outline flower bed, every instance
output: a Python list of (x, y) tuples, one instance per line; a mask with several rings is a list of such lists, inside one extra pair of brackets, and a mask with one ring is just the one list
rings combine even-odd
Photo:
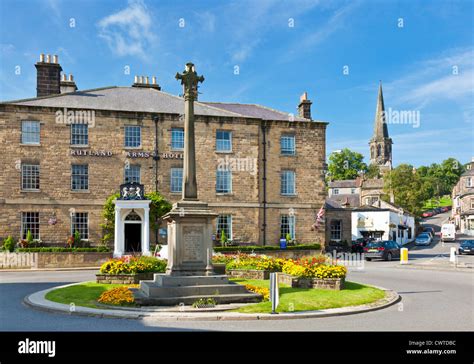
[(284, 265), (282, 269), (283, 273), (279, 275), (279, 282), (290, 286), (294, 288), (321, 288), (337, 290), (344, 289), (345, 278), (347, 273), (346, 267), (338, 265), (330, 265), (326, 257), (322, 256), (297, 260), (288, 260)]
[(130, 287), (118, 287), (106, 291), (102, 293), (97, 302), (104, 304), (119, 305), (133, 305), (135, 301), (134, 302), (134, 297), (132, 291), (131, 293)]
[(142, 256), (140, 257), (130, 257), (128, 256), (117, 259), (110, 259), (101, 266), (99, 274), (96, 274), (97, 283), (106, 283), (111, 284), (115, 283), (120, 284), (137, 284), (141, 280), (152, 280), (155, 273), (163, 273), (166, 271), (167, 261), (151, 257)]
[(269, 301), (270, 297), (270, 291), (268, 288), (262, 287), (257, 286), (249, 284), (246, 284), (245, 286), (247, 290), (262, 295), (263, 299), (263, 301)]
[(273, 272), (278, 272), (282, 271), (282, 268), (286, 261), (283, 259), (276, 258), (272, 258), (262, 255), (254, 255), (238, 254), (232, 261), (228, 262), (226, 266), (226, 270), (259, 270)]

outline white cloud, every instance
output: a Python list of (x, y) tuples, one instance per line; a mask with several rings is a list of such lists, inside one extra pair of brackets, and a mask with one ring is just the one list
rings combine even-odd
[(467, 49), (454, 49), (444, 53), (435, 58), (422, 61), (411, 67), (417, 70), (411, 72), (399, 79), (384, 85), (384, 89), (389, 90), (393, 90), (394, 97), (391, 101), (395, 103), (409, 105), (415, 105), (415, 108), (422, 109), (439, 102), (448, 100), (456, 102), (463, 111), (465, 119), (465, 121), (472, 121), (472, 105), (474, 85), (474, 51), (471, 47)]
[(146, 60), (148, 59), (147, 50), (156, 39), (152, 31), (152, 20), (150, 12), (142, 0), (129, 0), (128, 7), (118, 12), (112, 14), (102, 19), (98, 22), (99, 30), (99, 37), (105, 39), (110, 49), (118, 56), (136, 56)]

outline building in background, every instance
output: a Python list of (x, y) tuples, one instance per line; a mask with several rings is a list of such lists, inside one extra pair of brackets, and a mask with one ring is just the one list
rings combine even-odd
[(452, 193), (453, 206), (452, 211), (452, 217), (451, 217), (455, 224), (457, 229), (463, 234), (474, 236), (474, 157), (467, 167), (467, 170), (461, 175), (458, 182), (454, 187)]
[[(37, 64), (37, 97), (0, 103), (0, 138), (4, 149), (0, 157), (0, 240), (11, 234), (15, 239), (25, 238), (28, 231), (45, 243), (63, 246), (70, 235), (78, 231), (85, 242), (95, 245), (102, 239), (103, 207), (106, 200), (124, 182), (143, 183), (146, 192), (159, 191), (171, 204), (181, 199), (184, 134), (184, 99), (162, 91), (155, 78), (136, 77), (132, 87), (109, 87), (78, 91), (73, 77), (64, 75), (57, 57), (42, 56)], [(326, 123), (311, 119), (311, 103), (305, 92), (299, 102), (297, 116), (258, 105), (199, 101), (195, 103), (196, 122), (195, 127), (198, 194), (218, 214), (214, 229), (217, 239), (225, 232), (226, 237), (237, 242), (274, 245), (288, 233), (299, 243), (324, 242), (324, 231), (312, 230), (315, 216), (325, 201), (324, 169), (325, 163)], [(163, 222), (160, 230), (150, 232), (151, 242), (166, 242), (166, 230)], [(126, 239), (137, 239), (132, 233)]]

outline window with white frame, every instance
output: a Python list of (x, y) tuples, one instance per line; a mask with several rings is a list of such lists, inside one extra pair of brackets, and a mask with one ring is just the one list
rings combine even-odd
[(217, 226), (216, 224), (217, 229), (216, 236), (217, 240), (220, 240), (223, 232), (228, 240), (232, 240), (232, 216), (230, 215), (219, 215), (217, 218)]
[(216, 133), (216, 151), (219, 152), (231, 152), (232, 150), (232, 135), (231, 131), (217, 130)]
[(222, 169), (218, 169), (216, 172), (216, 193), (231, 193), (232, 191), (232, 175), (230, 170)]
[(170, 192), (175, 193), (181, 193), (182, 191), (183, 172), (183, 168), (179, 167), (172, 167), (170, 173)]
[(86, 124), (71, 124), (71, 145), (88, 145), (88, 125)]
[(294, 195), (296, 194), (295, 183), (295, 172), (293, 171), (287, 170), (283, 170), (281, 173), (281, 195)]
[(38, 121), (22, 121), (21, 139), (21, 143), (24, 144), (40, 144), (40, 122)]
[(295, 136), (293, 135), (282, 135), (280, 139), (281, 153), (283, 155), (295, 155)]
[(183, 150), (184, 148), (184, 129), (182, 128), (172, 128), (171, 133), (171, 149), (174, 150)]
[(40, 168), (39, 164), (22, 164), (21, 175), (22, 190), (39, 190), (40, 186)]
[(71, 235), (74, 235), (76, 231), (78, 231), (81, 239), (86, 240), (89, 238), (88, 212), (76, 212), (71, 215)]
[(127, 183), (140, 183), (141, 179), (141, 169), (140, 165), (128, 165), (128, 169), (126, 165), (124, 172), (124, 182)]
[(330, 240), (338, 241), (341, 240), (342, 228), (342, 221), (340, 220), (332, 220), (330, 224)]
[(88, 190), (89, 184), (89, 182), (88, 165), (71, 165), (71, 189), (74, 191), (84, 190)]
[(289, 234), (290, 234), (291, 239), (295, 239), (295, 216), (287, 215), (281, 215), (280, 218), (280, 238), (285, 239), (288, 233)]
[(466, 187), (473, 187), (472, 178), (473, 177), (466, 177), (465, 184)]
[(130, 148), (137, 148), (141, 146), (141, 127), (139, 126), (125, 126), (125, 147)]
[(338, 188), (334, 188), (333, 191), (333, 195), (338, 195), (339, 193), (339, 189)]
[(40, 227), (39, 212), (21, 212), (21, 235), (22, 239), (26, 239), (28, 231), (30, 231), (32, 235), (33, 239), (40, 239)]

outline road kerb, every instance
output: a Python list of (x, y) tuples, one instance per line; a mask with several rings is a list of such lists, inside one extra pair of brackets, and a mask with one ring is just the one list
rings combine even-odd
[(77, 283), (54, 287), (44, 290), (36, 292), (25, 297), (24, 302), (27, 306), (43, 311), (73, 315), (100, 317), (101, 318), (113, 318), (134, 319), (151, 318), (164, 321), (197, 321), (250, 320), (278, 320), (312, 318), (318, 318), (348, 315), (368, 312), (386, 308), (398, 302), (401, 298), (397, 292), (381, 287), (371, 286), (385, 291), (386, 295), (384, 298), (369, 304), (313, 311), (305, 311), (290, 313), (281, 313), (277, 315), (265, 314), (266, 313), (248, 314), (233, 312), (176, 312), (175, 307), (173, 310), (156, 312), (143, 310), (127, 311), (115, 309), (99, 309), (80, 306), (75, 306), (73, 311), (69, 305), (54, 302), (46, 299), (45, 297), (47, 293), (53, 290), (83, 283), (84, 282)]

